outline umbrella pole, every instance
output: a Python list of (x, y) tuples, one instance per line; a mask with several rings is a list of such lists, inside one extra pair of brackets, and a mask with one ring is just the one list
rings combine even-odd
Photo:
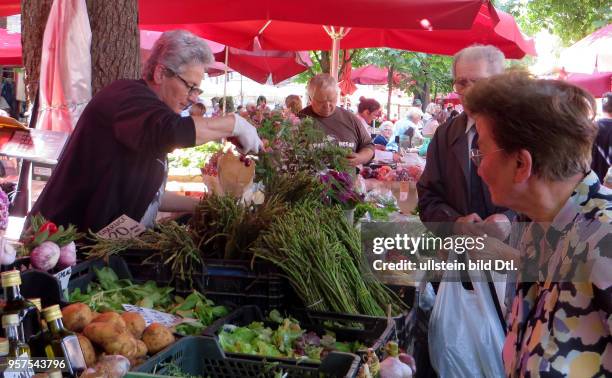
[(226, 103), (227, 101), (226, 96), (227, 94), (228, 68), (229, 47), (227, 46), (226, 46), (225, 51), (225, 58), (224, 77), (224, 81), (223, 100), (222, 115), (225, 116), (226, 114)]
[(332, 47), (331, 60), (330, 75), (336, 79), (338, 79), (339, 57), (340, 41), (350, 32), (351, 28), (347, 28), (341, 27), (337, 32), (334, 26), (323, 26), (324, 29), (329, 36), (332, 40)]

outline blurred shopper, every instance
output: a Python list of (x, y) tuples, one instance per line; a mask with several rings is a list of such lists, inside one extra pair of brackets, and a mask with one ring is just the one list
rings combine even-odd
[(372, 124), (374, 120), (378, 119), (382, 114), (381, 110), (381, 106), (379, 102), (374, 99), (362, 97), (360, 97), (357, 112), (357, 117), (361, 122), (365, 129), (369, 134), (376, 134), (375, 130)]
[(299, 95), (290, 95), (286, 97), (285, 101), (285, 105), (286, 107), (292, 114), (297, 115), (302, 109), (302, 101)]
[(612, 92), (607, 92), (602, 99), (602, 105), (603, 117), (597, 121), (598, 133), (593, 146), (591, 167), (603, 183), (609, 169), (612, 164)]

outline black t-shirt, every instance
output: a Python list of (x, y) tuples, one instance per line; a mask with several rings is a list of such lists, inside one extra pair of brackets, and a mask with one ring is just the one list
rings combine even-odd
[(598, 128), (598, 133), (593, 147), (592, 154), (593, 154), (591, 168), (598, 176), (603, 183), (608, 170), (612, 163), (612, 118), (605, 118), (600, 120), (597, 122)]
[(99, 230), (124, 213), (137, 221), (141, 219), (165, 178), (165, 163), (167, 154), (176, 148), (189, 147), (195, 145), (195, 124), (191, 117), (182, 118), (161, 101), (143, 80), (118, 80), (98, 92), (84, 110), (51, 178), (33, 208), (30, 214), (40, 214), (59, 225), (75, 224), (81, 232)]
[(355, 115), (348, 111), (339, 107), (328, 117), (321, 117), (314, 112), (311, 106), (307, 106), (298, 114), (300, 118), (309, 117), (313, 118), (318, 126), (329, 136), (331, 136), (338, 142), (340, 146), (350, 148), (355, 152), (359, 152), (365, 148), (374, 149), (370, 135), (366, 131), (359, 120)]

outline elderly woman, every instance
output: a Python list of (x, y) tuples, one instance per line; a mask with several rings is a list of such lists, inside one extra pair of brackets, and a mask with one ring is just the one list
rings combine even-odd
[(85, 108), (53, 174), (30, 214), (40, 214), (59, 225), (75, 224), (80, 232), (97, 231), (124, 214), (148, 227), (152, 225), (158, 211), (191, 211), (198, 200), (164, 191), (167, 174), (167, 154), (177, 148), (189, 147), (222, 138), (235, 136), (244, 151), (258, 151), (261, 145), (255, 128), (236, 114), (216, 118), (182, 117), (178, 114), (191, 103), (196, 102), (207, 65), (213, 61), (212, 53), (204, 40), (186, 31), (176, 30), (163, 33), (156, 42), (144, 67), (142, 80), (118, 80), (98, 92)]
[(537, 80), (525, 74), (515, 72), (476, 82), (464, 96), (464, 107), (474, 116), (479, 137), (478, 148), (471, 151), (472, 163), (478, 166), (478, 173), (489, 188), (493, 202), (526, 215), (532, 222), (527, 226), (520, 243), (520, 270), (503, 357), (507, 376), (513, 377), (573, 377), (612, 376), (612, 213), (612, 191), (600, 185), (597, 175), (590, 170), (591, 148), (597, 131), (592, 119), (595, 113), (595, 101), (585, 90), (561, 81)]
[(288, 95), (285, 100), (285, 104), (286, 108), (287, 109), (293, 114), (297, 116), (297, 115), (302, 109), (302, 101), (300, 97), (300, 96), (291, 94), (293, 95)]
[(399, 147), (395, 141), (396, 137), (399, 137), (401, 146), (410, 148), (414, 145), (416, 141), (422, 141), (422, 137), (419, 130), (422, 126), (422, 119), (423, 113), (418, 107), (411, 107), (407, 112), (406, 118), (395, 123), (394, 134), (392, 139), (387, 146), (387, 150), (399, 151)]
[(390, 121), (384, 121), (380, 127), (381, 132), (373, 141), (376, 149), (382, 150), (386, 150), (386, 147), (390, 140), (393, 135), (393, 130), (394, 124)]
[(369, 162), (374, 157), (374, 147), (372, 143), (371, 136), (366, 131), (357, 117), (349, 111), (337, 106), (338, 94), (337, 80), (328, 74), (318, 74), (309, 81), (307, 88), (310, 104), (299, 113), (299, 118), (312, 117), (320, 128), (331, 138), (337, 142), (339, 146), (350, 148), (352, 152), (347, 157), (351, 165), (355, 166)]

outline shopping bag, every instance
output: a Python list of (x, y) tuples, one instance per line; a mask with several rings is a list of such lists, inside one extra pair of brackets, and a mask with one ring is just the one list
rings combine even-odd
[(459, 271), (446, 271), (438, 291), (430, 319), (429, 328), (429, 351), (432, 365), (440, 377), (487, 377), (504, 377), (504, 372), (502, 358), (502, 351), (505, 335), (498, 315), (488, 283), (483, 280), (479, 272), (468, 271), (474, 290), (465, 289), (459, 279)]

